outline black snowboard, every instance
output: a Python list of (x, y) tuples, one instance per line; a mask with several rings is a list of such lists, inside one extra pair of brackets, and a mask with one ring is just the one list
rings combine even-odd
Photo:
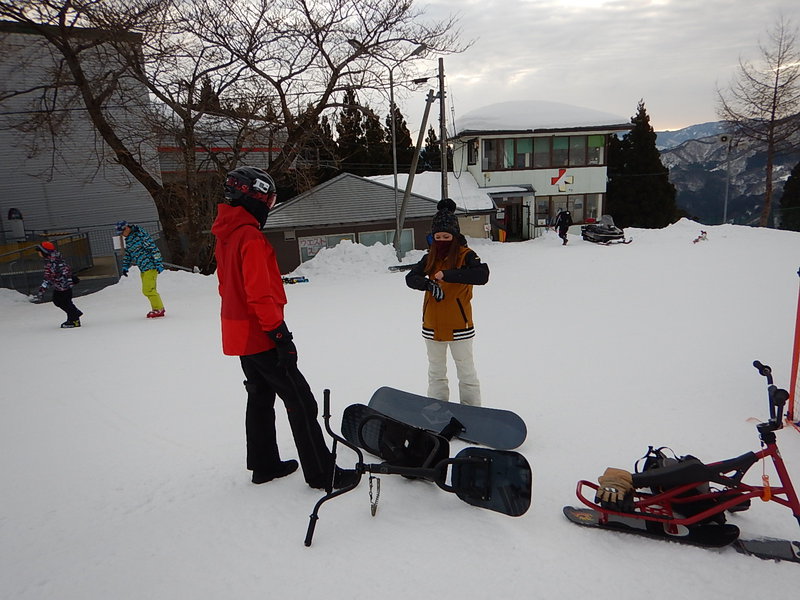
[(800, 542), (773, 538), (751, 539), (738, 539), (739, 531), (737, 527), (730, 524), (720, 525), (716, 524), (694, 525), (685, 536), (675, 536), (664, 533), (657, 523), (648, 527), (645, 520), (632, 517), (612, 517), (613, 521), (603, 524), (599, 522), (599, 512), (589, 508), (566, 506), (562, 509), (565, 516), (572, 522), (580, 525), (639, 535), (656, 539), (667, 540), (707, 548), (717, 548), (730, 545), (739, 553), (766, 559), (800, 562)]
[[(511, 516), (519, 516), (525, 513), (531, 504), (532, 474), (529, 462), (518, 452), (471, 447), (465, 449), (458, 453), (452, 466), (451, 477), (451, 484), (457, 496), (462, 500), (472, 505), (502, 513)], [(459, 462), (459, 459), (471, 459), (467, 462)]]
[(462, 440), (499, 449), (513, 449), (522, 444), (526, 438), (527, 430), (525, 423), (519, 416), (509, 410), (474, 406), (442, 401), (388, 387), (381, 387), (373, 395), (369, 402), (370, 407), (393, 418), (408, 424), (442, 434), (445, 438), (457, 437)]
[(441, 461), (449, 458), (449, 444), (447, 440), (432, 432), (400, 422), (362, 404), (354, 404), (346, 408), (343, 414), (341, 430), (344, 438), (351, 443), (382, 459), (395, 466), (431, 468)]

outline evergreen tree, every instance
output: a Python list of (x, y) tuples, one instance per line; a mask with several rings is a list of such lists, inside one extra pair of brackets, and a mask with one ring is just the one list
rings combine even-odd
[(620, 140), (612, 136), (609, 146), (608, 168), (607, 207), (606, 212), (612, 215), (617, 225), (621, 227), (662, 228), (675, 221), (678, 215), (675, 199), (676, 193), (674, 186), (669, 182), (669, 170), (662, 164), (656, 144), (656, 136), (645, 108), (644, 101), (640, 99), (636, 115), (630, 120), (634, 127)]
[(392, 173), (391, 135), (383, 127), (377, 115), (370, 111), (365, 116), (364, 132), (365, 150), (365, 162), (358, 174), (364, 176), (368, 176)]
[(425, 144), (420, 153), (420, 162), (423, 170), (434, 171), (441, 171), (441, 146), (433, 127), (429, 125), (428, 133), (425, 139)]
[(354, 90), (347, 90), (343, 99), (343, 109), (339, 112), (338, 121), (336, 125), (340, 166), (343, 171), (361, 175), (367, 160), (366, 143), (363, 120), (363, 110), (358, 103), (358, 99)]
[[(421, 160), (425, 157), (424, 169), (441, 171), (441, 143), (433, 127), (429, 127), (428, 134), (425, 141), (426, 143), (421, 152)], [(453, 171), (453, 154), (451, 146), (447, 145), (447, 171)]]
[(322, 115), (314, 128), (310, 128), (308, 140), (300, 156), (303, 160), (298, 162), (294, 171), (299, 179), (302, 171), (304, 181), (299, 181), (294, 193), (300, 193), (334, 177), (340, 173), (338, 166), (338, 147), (333, 135), (331, 125), (327, 115)]
[[(398, 173), (408, 173), (413, 157), (415, 145), (413, 141), (405, 119), (398, 107), (395, 106), (394, 116), (395, 120), (396, 149)], [(388, 114), (385, 121), (388, 139), (391, 145), (391, 135), (392, 127), (391, 114)]]
[(781, 229), (796, 231), (800, 231), (800, 162), (792, 170), (789, 177), (785, 183), (782, 196), (780, 201), (781, 213)]

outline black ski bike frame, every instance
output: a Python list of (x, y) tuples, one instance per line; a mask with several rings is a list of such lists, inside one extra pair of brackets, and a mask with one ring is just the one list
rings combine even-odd
[[(487, 463), (487, 459), (478, 457), (458, 458), (450, 458), (440, 461), (430, 468), (422, 467), (404, 467), (392, 465), (385, 462), (377, 464), (365, 464), (362, 450), (344, 438), (333, 431), (330, 425), (330, 389), (324, 389), (323, 417), (326, 430), (333, 440), (332, 451), (334, 463), (336, 463), (337, 447), (340, 443), (352, 450), (358, 457), (355, 467), (358, 477), (354, 483), (350, 485), (337, 490), (332, 489), (333, 480), (330, 482), (325, 494), (315, 505), (309, 521), (304, 543), (307, 547), (311, 545), (320, 509), (325, 502), (354, 490), (359, 484), (364, 473), (389, 475), (400, 475), (428, 480), (434, 483), (443, 490), (450, 493), (475, 494), (474, 490), (464, 490), (458, 489), (446, 483), (448, 467), (452, 465), (479, 465)], [(484, 499), (479, 494), (474, 499), (479, 502)]]
[[(658, 494), (650, 494), (634, 490), (633, 513), (611, 510), (587, 498), (583, 492), (587, 488), (592, 491), (591, 496), (599, 489), (598, 484), (584, 480), (578, 482), (576, 492), (578, 499), (588, 507), (600, 513), (599, 520), (601, 524), (607, 523), (612, 516), (636, 518), (663, 525), (666, 534), (679, 535), (681, 526), (689, 527), (725, 510), (734, 511), (752, 498), (775, 502), (790, 509), (800, 525), (800, 502), (777, 445), (775, 432), (783, 427), (783, 408), (789, 396), (787, 391), (776, 387), (773, 383), (771, 368), (755, 360), (753, 366), (767, 379), (770, 414), (769, 420), (757, 425), (762, 448), (759, 452), (749, 452), (737, 457), (700, 466), (707, 476), (672, 488)], [(741, 480), (750, 467), (769, 457), (772, 461), (781, 483), (780, 487), (770, 487), (766, 474), (762, 478), (763, 485), (748, 485)], [(713, 505), (700, 513), (685, 517), (675, 514), (674, 510), (680, 513), (681, 504), (700, 502), (704, 500), (714, 500)], [(703, 494), (683, 495), (703, 483), (716, 483), (725, 487)]]

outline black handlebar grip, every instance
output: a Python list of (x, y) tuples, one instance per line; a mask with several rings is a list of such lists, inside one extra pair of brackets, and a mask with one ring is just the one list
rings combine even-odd
[(761, 375), (767, 375), (771, 372), (771, 368), (769, 366), (763, 365), (760, 361), (756, 360), (753, 362), (753, 366), (758, 370)]
[(773, 395), (773, 400), (775, 404), (782, 407), (789, 399), (789, 391), (782, 389), (776, 389)]

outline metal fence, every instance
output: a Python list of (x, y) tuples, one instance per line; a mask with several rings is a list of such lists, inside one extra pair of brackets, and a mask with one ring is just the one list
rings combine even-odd
[[(110, 256), (115, 254), (117, 248), (114, 240), (119, 238), (115, 230), (116, 223), (109, 223), (82, 227), (78, 227), (25, 230), (27, 240), (37, 243), (46, 239), (50, 239), (54, 236), (78, 233), (85, 234), (89, 240), (92, 256)], [(157, 241), (161, 234), (160, 223), (156, 221), (135, 222), (139, 227), (147, 232)]]
[[(95, 263), (95, 258), (117, 256), (121, 250), (115, 228), (115, 224), (103, 224), (90, 227), (65, 228), (42, 230), (25, 230), (26, 240), (0, 247), (0, 287), (14, 289), (25, 294), (32, 294), (42, 282), (43, 272), (42, 260), (37, 253), (34, 246), (46, 240), (51, 241), (76, 273), (91, 269)], [(150, 221), (136, 224), (155, 239), (159, 238), (161, 233), (159, 221)]]
[[(42, 281), (43, 273), (42, 261), (35, 249), (37, 244), (32, 241), (16, 243), (17, 248), (3, 252), (0, 256), (0, 287), (15, 289), (25, 294), (29, 294), (36, 290)], [(86, 233), (52, 236), (48, 238), (76, 273), (83, 270), (91, 268), (94, 264), (89, 239)]]

